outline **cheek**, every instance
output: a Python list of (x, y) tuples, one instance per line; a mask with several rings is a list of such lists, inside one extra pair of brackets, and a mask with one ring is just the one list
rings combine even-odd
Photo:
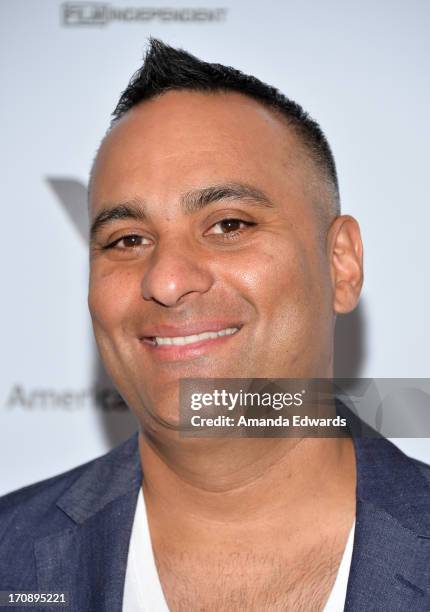
[(261, 316), (270, 320), (274, 314), (287, 308), (302, 307), (309, 302), (313, 286), (310, 276), (310, 267), (301, 251), (293, 246), (283, 244), (278, 246), (274, 244), (271, 250), (260, 251), (256, 257), (249, 256), (243, 266), (236, 266), (230, 275), (235, 277), (236, 281), (242, 289), (244, 296), (249, 298), (255, 306)]
[(105, 331), (109, 331), (113, 332), (121, 326), (127, 318), (127, 313), (129, 313), (133, 303), (140, 297), (140, 283), (135, 272), (131, 271), (122, 270), (121, 273), (95, 265), (91, 270), (89, 286), (88, 303), (93, 322), (95, 329), (100, 328)]
[(310, 342), (319, 329), (326, 314), (327, 307), (330, 303), (327, 275), (321, 257), (314, 252), (309, 253), (299, 241), (274, 241), (270, 249), (260, 250), (257, 257), (248, 256), (246, 265), (237, 268), (231, 273), (242, 290), (242, 295), (254, 305), (258, 319), (257, 331), (264, 335), (264, 345), (269, 342), (273, 345), (280, 343), (285, 346), (286, 339), (290, 349)]

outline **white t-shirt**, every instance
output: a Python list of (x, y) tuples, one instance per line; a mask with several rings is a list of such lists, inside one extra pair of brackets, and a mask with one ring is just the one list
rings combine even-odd
[(355, 519), (350, 532), (348, 538), (338, 571), (334, 585), (324, 608), (323, 612), (343, 612), (344, 608), (351, 563), (355, 528)]
[(123, 612), (168, 612), (168, 607), (161, 586), (155, 562), (150, 536), (143, 493), (140, 487), (129, 547), (123, 601)]
[[(150, 536), (143, 493), (140, 488), (132, 530), (129, 548), (124, 590), (123, 605), (122, 612), (168, 612), (168, 607), (161, 586), (154, 558)], [(335, 583), (323, 612), (343, 612), (352, 553), (355, 525), (354, 521), (339, 568)]]

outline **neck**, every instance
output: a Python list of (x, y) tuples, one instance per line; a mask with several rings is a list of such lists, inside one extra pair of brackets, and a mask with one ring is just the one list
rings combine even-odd
[(231, 525), (238, 521), (277, 520), (278, 517), (305, 518), (307, 513), (314, 514), (316, 508), (323, 513), (328, 507), (342, 507), (347, 503), (349, 509), (355, 509), (355, 459), (352, 441), (348, 438), (281, 438), (245, 439), (241, 438), (225, 439), (179, 439), (162, 442), (153, 441), (142, 429), (139, 439), (139, 448), (144, 477), (143, 486), (146, 500), (158, 514), (184, 521), (189, 518), (195, 526), (196, 522)]

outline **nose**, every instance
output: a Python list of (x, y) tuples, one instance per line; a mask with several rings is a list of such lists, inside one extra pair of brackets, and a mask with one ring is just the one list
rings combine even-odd
[(182, 302), (186, 296), (193, 294), (197, 295), (205, 293), (213, 285), (213, 278), (206, 261), (203, 257), (199, 257), (195, 249), (191, 248), (181, 241), (159, 243), (152, 253), (144, 274), (141, 285), (142, 296), (146, 300), (153, 300), (165, 306), (174, 306)]

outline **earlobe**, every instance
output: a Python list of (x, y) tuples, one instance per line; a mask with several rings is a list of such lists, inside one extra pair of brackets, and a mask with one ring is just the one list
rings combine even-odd
[(359, 225), (355, 219), (348, 215), (343, 215), (336, 218), (330, 229), (327, 244), (329, 250), (328, 254), (330, 263), (333, 292), (333, 309), (337, 314), (348, 313), (355, 308), (358, 302), (363, 282), (363, 249)]

